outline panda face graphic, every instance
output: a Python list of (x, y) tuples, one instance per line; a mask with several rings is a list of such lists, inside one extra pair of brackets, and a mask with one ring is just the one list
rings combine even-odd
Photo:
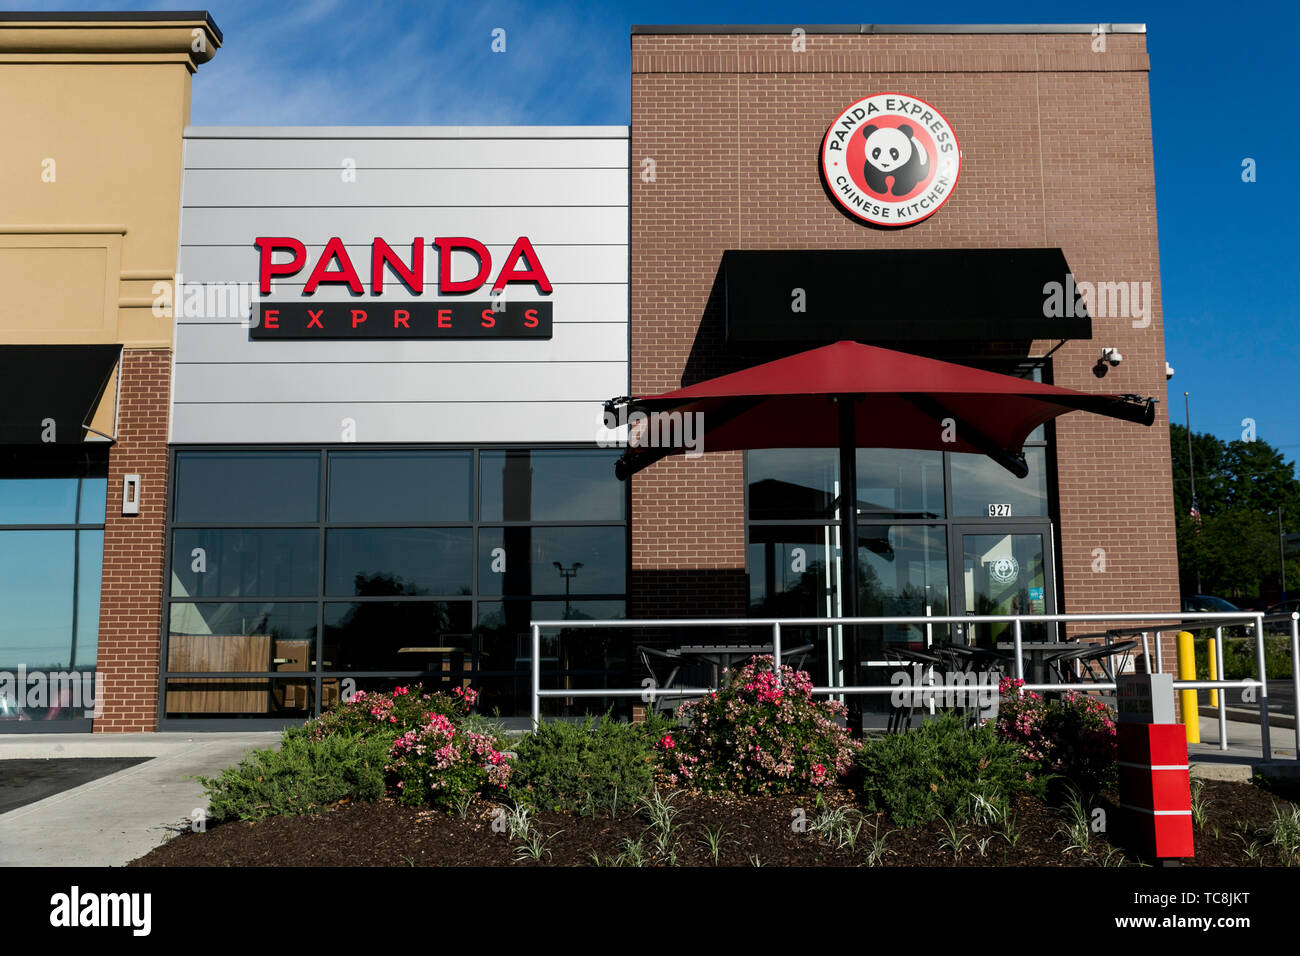
[(913, 138), (912, 126), (903, 124), (896, 128), (878, 127), (873, 124), (865, 127), (862, 132), (866, 140), (865, 149), (864, 177), (871, 190), (881, 195), (903, 196), (912, 191), (917, 184), (928, 177), (930, 170), (929, 158), (923, 145)]
[(867, 160), (880, 171), (888, 171), (907, 163), (913, 153), (912, 140), (898, 129), (881, 129), (868, 138), (867, 151)]

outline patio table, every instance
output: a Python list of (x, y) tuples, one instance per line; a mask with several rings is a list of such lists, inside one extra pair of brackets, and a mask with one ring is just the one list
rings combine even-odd
[[(711, 674), (711, 686), (718, 687), (719, 670), (729, 668), (736, 659), (772, 653), (773, 647), (771, 643), (763, 644), (689, 644), (667, 649), (664, 653), (674, 657), (697, 657), (710, 664)], [(800, 653), (805, 653), (813, 648), (811, 643), (793, 647), (783, 647), (781, 656), (783, 660)]]
[[(1049, 666), (1062, 659), (1088, 652), (1090, 647), (1056, 641), (1046, 641), (1038, 642), (1024, 641), (1021, 645), (1026, 660), (1027, 684), (1048, 684)], [(1009, 651), (1008, 657), (1014, 669), (1014, 643), (1007, 642), (997, 644), (997, 649)]]

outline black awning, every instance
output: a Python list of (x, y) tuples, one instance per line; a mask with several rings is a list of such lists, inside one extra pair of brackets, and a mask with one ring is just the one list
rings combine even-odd
[[(1001, 342), (1041, 339), (1091, 338), (1091, 319), (1077, 294), (1067, 261), (1059, 248), (1014, 249), (870, 250), (727, 250), (722, 265), (725, 295), (726, 337), (728, 344), (798, 343), (814, 345), (847, 339), (869, 344), (936, 341)], [(1056, 283), (1061, 291), (1053, 302), (1050, 283)]]
[(0, 444), (28, 445), (37, 444), (79, 444), (86, 441), (90, 424), (121, 355), (122, 346), (110, 345), (0, 345)]

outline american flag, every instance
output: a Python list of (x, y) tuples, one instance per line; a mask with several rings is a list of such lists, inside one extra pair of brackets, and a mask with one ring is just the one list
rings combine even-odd
[(1189, 511), (1189, 516), (1194, 520), (1198, 522), (1201, 520), (1201, 515), (1198, 508), (1195, 496), (1193, 496)]

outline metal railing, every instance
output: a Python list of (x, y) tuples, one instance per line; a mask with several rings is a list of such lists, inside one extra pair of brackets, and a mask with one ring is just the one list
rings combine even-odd
[[(911, 625), (1007, 623), (1012, 624), (1014, 677), (1024, 681), (1023, 628), (1025, 624), (1068, 623), (1151, 623), (1151, 627), (1122, 629), (1142, 636), (1147, 672), (1152, 672), (1147, 633), (1155, 634), (1156, 673), (1163, 673), (1162, 633), (1209, 625), (1215, 627), (1218, 680), (1173, 680), (1174, 690), (1257, 688), (1263, 762), (1273, 761), (1269, 718), (1264, 623), (1289, 621), (1292, 680), (1295, 710), (1300, 712), (1300, 612), (1268, 617), (1262, 612), (1148, 612), (1140, 613), (1112, 613), (784, 618), (720, 618), (613, 620), (531, 620), (531, 708), (533, 727), (540, 725), (543, 698), (699, 697), (721, 689), (717, 687), (656, 689), (652, 688), (541, 688), (541, 638), (543, 629), (586, 630), (609, 629), (751, 628), (770, 627), (773, 662), (781, 661), (783, 627), (819, 628), (848, 625)], [(1231, 681), (1223, 679), (1223, 627), (1236, 623), (1253, 623), (1256, 648), (1256, 678)], [(897, 693), (897, 685), (814, 685), (813, 695), (876, 695)], [(1022, 691), (1115, 691), (1115, 682), (1022, 684)], [(1228, 750), (1226, 726), (1226, 693), (1220, 693), (1218, 711), (1220, 750)], [(1296, 713), (1294, 725), (1296, 761), (1300, 763), (1300, 713)], [(997, 691), (996, 684), (962, 684), (965, 691)], [(1122, 633), (1113, 629), (1099, 633)], [(774, 671), (780, 681), (780, 666)]]

